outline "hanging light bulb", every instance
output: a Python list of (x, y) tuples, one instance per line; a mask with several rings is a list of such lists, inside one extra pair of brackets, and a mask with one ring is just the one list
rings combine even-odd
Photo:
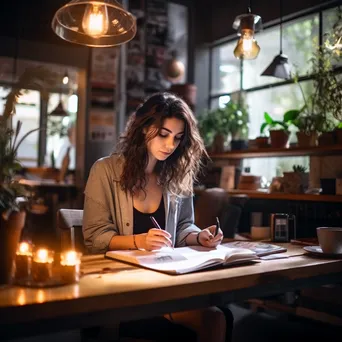
[(115, 0), (72, 0), (56, 11), (52, 23), (52, 29), (58, 36), (65, 40), (70, 42), (93, 47), (106, 47), (119, 45), (127, 42), (134, 38), (137, 29), (135, 17), (130, 13), (124, 9), (122, 5)]
[(69, 83), (69, 79), (67, 71), (64, 76), (62, 81), (64, 85), (67, 85)]
[(94, 4), (86, 5), (86, 10), (85, 10), (82, 22), (82, 27), (85, 33), (90, 36), (94, 38), (100, 37), (108, 32), (109, 25), (108, 16), (108, 12), (106, 6)]
[(234, 50), (234, 56), (239, 59), (243, 58), (244, 59), (254, 59), (258, 56), (260, 49), (260, 48), (253, 36), (253, 31), (248, 29), (246, 29), (242, 31), (241, 36), (235, 49)]
[(257, 30), (261, 28), (261, 17), (257, 15), (251, 13), (251, 9), (248, 7), (248, 13), (237, 16), (234, 21), (233, 26), (234, 29), (238, 30), (238, 34), (240, 38), (234, 51), (234, 56), (239, 59), (255, 59), (258, 55), (260, 51), (260, 48), (255, 39), (254, 34)]

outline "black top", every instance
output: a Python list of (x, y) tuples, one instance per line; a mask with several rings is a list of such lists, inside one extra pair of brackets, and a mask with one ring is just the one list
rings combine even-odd
[(152, 215), (159, 224), (162, 229), (165, 229), (165, 210), (164, 205), (163, 196), (162, 196), (160, 204), (158, 208), (155, 212), (151, 213), (143, 213), (138, 210), (134, 207), (133, 208), (133, 234), (138, 234), (147, 233), (149, 229), (154, 228), (156, 228), (152, 222), (150, 218)]

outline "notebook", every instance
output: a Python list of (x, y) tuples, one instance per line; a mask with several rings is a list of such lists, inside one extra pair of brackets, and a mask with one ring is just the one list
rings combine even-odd
[(255, 252), (259, 257), (267, 256), (271, 254), (286, 252), (287, 248), (278, 245), (267, 243), (269, 242), (263, 242), (243, 241), (235, 241), (227, 243), (226, 242), (225, 246), (233, 248), (245, 248)]
[(156, 251), (134, 250), (127, 250), (109, 251), (105, 253), (106, 257), (129, 263), (154, 270), (170, 274), (184, 274), (220, 265), (227, 266), (253, 262), (258, 259), (257, 253), (249, 249), (237, 247), (230, 247), (225, 244), (221, 244), (215, 248), (208, 248), (200, 246), (191, 246), (172, 249), (173, 248), (166, 247)]

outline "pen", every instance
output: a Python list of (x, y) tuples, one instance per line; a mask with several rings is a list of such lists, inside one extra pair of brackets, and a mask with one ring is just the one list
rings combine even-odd
[(155, 227), (161, 230), (161, 227), (160, 226), (153, 216), (150, 216), (150, 218)]
[[(150, 218), (152, 222), (156, 228), (162, 230), (162, 229), (156, 220), (153, 216), (150, 216)], [(175, 249), (173, 247), (172, 245), (172, 249)]]
[(215, 237), (217, 235), (220, 228), (220, 223), (218, 217), (216, 217), (216, 224)]

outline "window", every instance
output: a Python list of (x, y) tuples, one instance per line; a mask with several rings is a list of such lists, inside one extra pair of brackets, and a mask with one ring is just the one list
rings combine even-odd
[(235, 47), (235, 41), (221, 46), (215, 47), (212, 52), (212, 85), (211, 94), (230, 93), (240, 89), (240, 61), (235, 58), (233, 54), (233, 51)]
[[(19, 98), (18, 103), (16, 106), (16, 113), (13, 117), (13, 127), (16, 127), (18, 121), (20, 120), (22, 123), (21, 129), (19, 134), (17, 140), (18, 141), (27, 133), (32, 130), (36, 129), (40, 127), (40, 93), (37, 91), (28, 90), (24, 90), (23, 95)], [(18, 158), (21, 162), (22, 166), (27, 167), (33, 167), (37, 166), (38, 161), (39, 147), (39, 131), (35, 131), (26, 137), (24, 141), (20, 146), (18, 150)]]
[[(234, 96), (235, 92), (243, 89), (249, 110), (249, 139), (254, 139), (260, 135), (260, 127), (264, 119), (264, 112), (268, 112), (273, 119), (282, 119), (285, 112), (290, 109), (299, 109), (305, 103), (298, 84), (290, 83), (273, 77), (261, 76), (262, 73), (280, 51), (280, 24), (257, 32), (255, 37), (261, 49), (257, 59), (244, 61), (241, 68), (240, 61), (234, 58), (233, 52), (237, 42), (237, 38), (227, 43), (212, 47), (212, 53), (210, 103), (211, 108), (221, 107)], [(326, 32), (330, 33), (338, 17), (337, 8), (332, 8), (324, 11), (306, 15), (283, 23), (283, 36), (282, 43), (283, 53), (288, 56), (289, 61), (300, 76), (305, 76), (300, 81), (304, 94), (309, 94), (313, 86), (310, 73), (310, 60), (321, 37)], [(290, 170), (294, 164), (300, 164), (309, 168), (309, 157), (294, 157), (288, 158), (247, 159), (243, 162), (244, 167), (250, 167), (253, 174), (266, 176), (269, 182), (273, 176), (280, 175), (284, 171)], [(293, 128), (290, 138), (290, 143), (295, 143), (297, 139), (295, 134), (296, 128)], [(242, 73), (242, 83), (239, 77)]]
[[(312, 56), (314, 49), (315, 43), (318, 39), (318, 15), (313, 15), (308, 17), (303, 18), (283, 24), (283, 53), (288, 56), (290, 64), (293, 64), (300, 75), (304, 75), (308, 72), (309, 65), (308, 61)], [(260, 75), (272, 61), (275, 56), (279, 54), (280, 50), (280, 27), (276, 26), (256, 34), (256, 39), (260, 48), (260, 52), (257, 58), (253, 60), (248, 60), (244, 62), (243, 84), (243, 88), (247, 89), (268, 84), (280, 83), (283, 80), (272, 77)]]

